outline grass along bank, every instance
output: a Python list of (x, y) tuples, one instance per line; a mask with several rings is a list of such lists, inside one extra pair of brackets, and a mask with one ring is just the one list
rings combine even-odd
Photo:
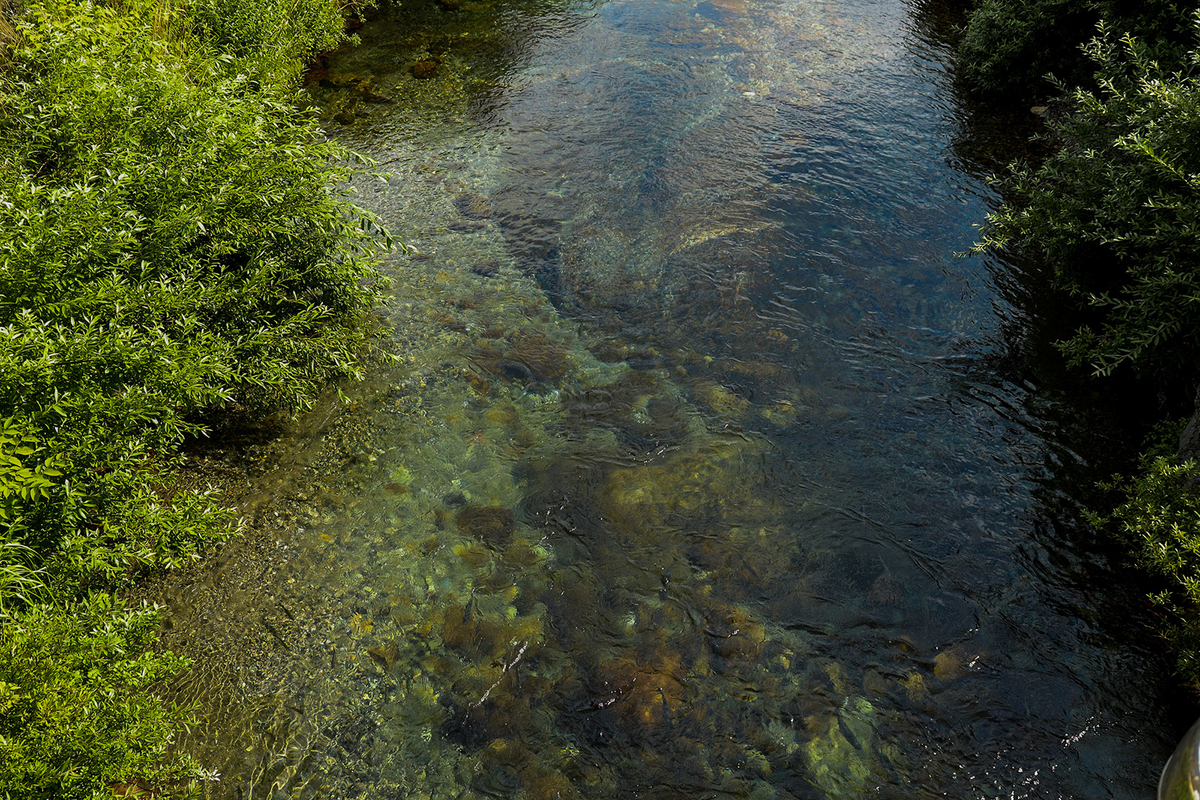
[(156, 626), (153, 609), (123, 607), (113, 593), (142, 572), (179, 565), (236, 530), (232, 516), (202, 491), (166, 492), (183, 438), (205, 434), (222, 416), (304, 408), (332, 379), (354, 374), (367, 334), (366, 315), (377, 297), (374, 255), (380, 231), (338, 188), (352, 168), (352, 155), (326, 140), (294, 103), (302, 67), (313, 54), (345, 40), (343, 6), (326, 0), (195, 0), (185, 5), (145, 0), (94, 3), (52, 0), (2, 7), (0, 85), (0, 788), (6, 798), (92, 798), (138, 788), (166, 795), (192, 794), (203, 771), (185, 755), (168, 752), (172, 733), (188, 710), (163, 707), (153, 688), (186, 665), (178, 658), (149, 651)]

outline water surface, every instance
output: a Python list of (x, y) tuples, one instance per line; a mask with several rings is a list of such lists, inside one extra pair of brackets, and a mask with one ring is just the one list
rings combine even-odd
[(1147, 798), (1177, 731), (1165, 712), (1166, 668), (1133, 620), (1141, 597), (1076, 521), (1072, 507), (1122, 433), (1104, 399), (1043, 385), (1012, 350), (1022, 313), (1004, 302), (988, 263), (960, 258), (991, 198), (948, 154), (958, 126), (941, 53), (897, 0), (614, 0), (605, 3), (407, 4), (362, 28), (362, 46), (337, 55), (315, 76), (311, 94), (336, 136), (378, 160), (385, 175), (361, 179), (358, 194), (410, 248), (387, 260), (396, 288), (383, 309), (394, 364), (375, 366), (350, 411), (332, 404), (274, 447), (279, 465), (260, 482), (254, 543), (231, 548), (212, 569), (170, 587), (168, 643), (199, 660), (181, 695), (199, 699), (206, 720), (188, 739), (223, 776), (211, 793), (227, 797)]

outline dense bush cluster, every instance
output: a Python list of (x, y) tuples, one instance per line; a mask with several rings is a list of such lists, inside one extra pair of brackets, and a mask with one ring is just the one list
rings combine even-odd
[(1167, 68), (1152, 59), (1136, 39), (1126, 37), (1116, 45), (1099, 38), (1088, 47), (1098, 69), (1100, 88), (1095, 91), (1078, 89), (1068, 97), (1069, 112), (1050, 127), (1058, 147), (1041, 165), (1016, 167), (1002, 183), (1007, 203), (989, 219), (984, 242), (987, 247), (1018, 249), (1044, 262), (1052, 270), (1057, 286), (1094, 311), (1089, 322), (1062, 344), (1072, 361), (1105, 375), (1126, 364), (1147, 375), (1165, 370), (1195, 372), (1200, 363), (1200, 316), (1195, 313), (1200, 287), (1200, 82), (1181, 67)]
[[(111, 7), (53, 0), (25, 12), (16, 63), (0, 79), (0, 402), (9, 431), (24, 443), (6, 455), (45, 480), (36, 487), (2, 484), (5, 536), (33, 546), (54, 578), (80, 585), (98, 576), (105, 584), (132, 567), (170, 564), (225, 527), (209, 524), (206, 505), (188, 497), (164, 504), (153, 493), (164, 454), (186, 434), (199, 431), (203, 412), (233, 404), (254, 409), (302, 406), (327, 380), (350, 370), (362, 339), (361, 314), (370, 304), (367, 224), (333, 188), (344, 172), (334, 165), (345, 155), (321, 139), (288, 102), (285, 85), (258, 80), (244, 63), (201, 35), (210, 29), (187, 18), (162, 20), (157, 8)], [(273, 50), (267, 62), (273, 68), (281, 59)]]
[[(1080, 310), (1084, 324), (1058, 344), (1071, 363), (1101, 377), (1120, 372), (1159, 388), (1192, 386), (1200, 372), (1200, 113), (1200, 51), (1195, 8), (1167, 2), (1133, 3), (1043, 0), (1031, 4), (1000, 0), (982, 0), (970, 15), (959, 54), (959, 70), (977, 88), (1026, 92), (1037, 72), (1054, 71), (1062, 81), (1047, 127), (1051, 151), (1040, 163), (1016, 165), (996, 182), (1005, 201), (986, 223), (980, 249), (1002, 251), (1043, 267), (1053, 287)], [(1095, 521), (1111, 525), (1129, 545), (1138, 564), (1161, 579), (1163, 588), (1151, 598), (1162, 612), (1163, 626), (1176, 651), (1181, 675), (1200, 691), (1200, 476), (1194, 463), (1174, 456), (1178, 438), (1168, 436), (1144, 456), (1137, 477), (1114, 480), (1118, 501)], [(1059, 24), (1072, 34), (1053, 45)], [(1075, 34), (1089, 41), (1076, 55)]]
[(1117, 36), (1134, 36), (1160, 61), (1177, 61), (1190, 37), (1190, 9), (1186, 4), (1169, 0), (1030, 0), (977, 0), (973, 5), (956, 52), (957, 71), (966, 86), (975, 94), (1004, 97), (1046, 98), (1056, 94), (1055, 86), (1046, 76), (1053, 76), (1060, 86), (1094, 88), (1095, 65), (1084, 51), (1102, 23)]
[(107, 595), (141, 570), (178, 565), (232, 532), (230, 516), (201, 492), (166, 493), (178, 444), (220, 413), (302, 408), (332, 379), (353, 374), (366, 334), (365, 315), (376, 299), (373, 259), (378, 230), (339, 189), (355, 163), (296, 110), (294, 94), (305, 59), (343, 41), (343, 6), (336, 0), (198, 0), (180, 5), (152, 0), (30, 0), (20, 9), (0, 2), (0, 368), (0, 657), (0, 790), (13, 798), (106, 796), (109, 784), (146, 782), (162, 791), (184, 791), (187, 760), (164, 761), (166, 741), (182, 712), (164, 710), (146, 691), (182, 665), (176, 658), (142, 652), (153, 638), (153, 613), (125, 611)]
[(1134, 478), (1118, 481), (1111, 487), (1120, 491), (1125, 499), (1111, 513), (1100, 517), (1099, 522), (1115, 522), (1133, 549), (1140, 563), (1163, 581), (1164, 587), (1150, 597), (1163, 614), (1164, 630), (1176, 653), (1178, 672), (1191, 686), (1200, 686), (1200, 494), (1184, 489), (1200, 478), (1200, 469), (1194, 461), (1179, 462), (1169, 456), (1159, 455), (1144, 459), (1141, 473)]
[(101, 592), (70, 608), (35, 606), (6, 624), (0, 646), (0, 788), (10, 800), (50, 797), (70, 800), (109, 797), (127, 788), (144, 791), (161, 790), (178, 795), (194, 794), (198, 768), (188, 757), (169, 757), (167, 750), (176, 726), (188, 720), (189, 710), (163, 704), (147, 691), (185, 666), (180, 658), (147, 650), (157, 635), (157, 620), (150, 609), (126, 609)]

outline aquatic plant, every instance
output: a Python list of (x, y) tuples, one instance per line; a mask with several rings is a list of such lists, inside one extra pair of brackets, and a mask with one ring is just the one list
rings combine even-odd
[(809, 765), (811, 781), (829, 798), (849, 798), (866, 796), (887, 774), (888, 754), (895, 755), (895, 749), (880, 741), (877, 731), (879, 723), (877, 709), (864, 697), (848, 697), (834, 715), (817, 723), (819, 734), (806, 745), (805, 754)]

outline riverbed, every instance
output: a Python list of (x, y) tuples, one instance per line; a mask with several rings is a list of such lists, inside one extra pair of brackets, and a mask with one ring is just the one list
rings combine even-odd
[(1030, 359), (1028, 310), (1015, 307), (998, 263), (962, 256), (994, 197), (954, 143), (969, 134), (948, 82), (945, 56), (920, 8), (894, 0), (628, 0), (491, 4), (406, 2), (364, 25), (360, 43), (318, 64), (307, 95), (333, 136), (377, 162), (352, 188), (402, 244), (383, 263), (394, 285), (380, 312), (380, 353), (364, 380), (272, 437), (232, 443), (253, 480), (242, 494), (248, 535), (203, 566), (160, 585), (165, 644), (197, 662), (175, 695), (198, 704), (201, 721), (183, 740), (215, 774), (205, 791), (219, 798), (1051, 798), (1148, 798), (1176, 734), (1168, 666), (1138, 622), (1142, 591), (1079, 519), (1078, 504), (1126, 437), (1119, 410), (1086, 386)]

